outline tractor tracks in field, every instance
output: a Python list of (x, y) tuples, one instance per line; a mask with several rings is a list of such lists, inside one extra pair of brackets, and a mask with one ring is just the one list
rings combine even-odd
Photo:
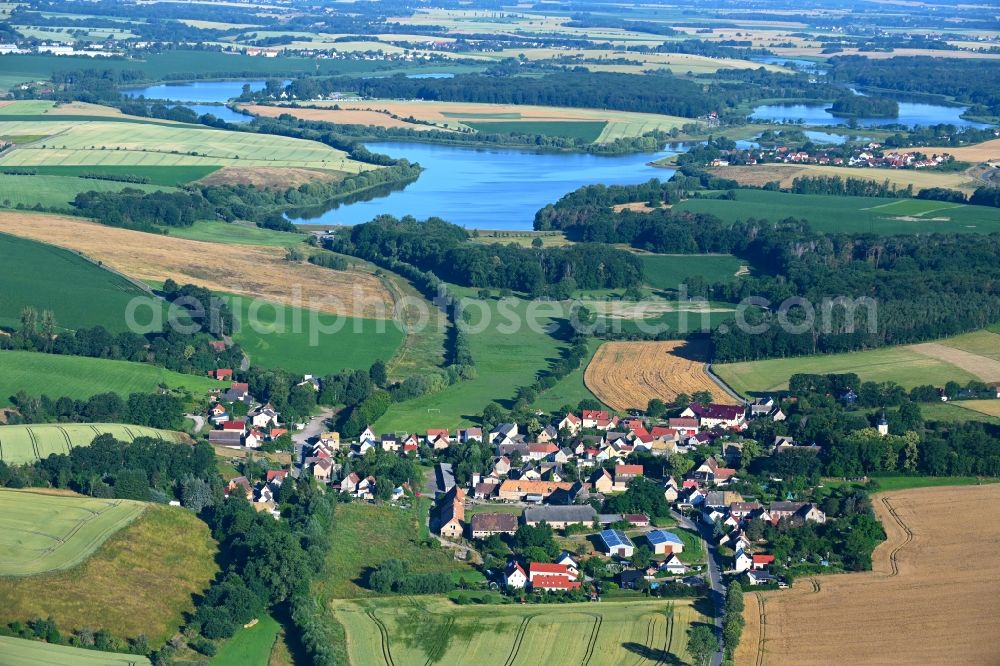
[(517, 658), (527, 627), (535, 615), (529, 615), (522, 620), (517, 629), (511, 650), (503, 666), (512, 666)]
[(601, 627), (603, 620), (603, 616), (598, 614), (591, 616), (594, 618), (594, 622), (582, 663), (582, 666), (589, 666), (590, 661), (593, 656), (594, 651)]
[(891, 503), (887, 497), (882, 497), (881, 500), (893, 520), (905, 533), (905, 538), (902, 543), (895, 546), (889, 553), (890, 577), (899, 575), (898, 553), (906, 546), (911, 543), (914, 537), (914, 533), (909, 527), (901, 518), (896, 509)]
[(379, 631), (382, 654), (385, 662), (387, 666), (395, 666), (391, 653), (389, 645), (389, 637), (387, 629), (381, 619), (376, 616), (374, 610), (369, 609), (365, 611), (368, 616), (376, 625)]
[(765, 632), (766, 624), (765, 601), (762, 593), (755, 593), (758, 606), (760, 631), (759, 629), (757, 650), (755, 666), (764, 666), (765, 644)]

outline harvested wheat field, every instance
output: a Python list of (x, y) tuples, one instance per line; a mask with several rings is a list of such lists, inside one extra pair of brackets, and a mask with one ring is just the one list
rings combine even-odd
[(923, 147), (919, 148), (920, 152), (930, 154), (946, 152), (952, 155), (958, 160), (970, 162), (990, 162), (1000, 161), (1000, 139), (994, 139), (983, 143), (960, 147)]
[(106, 226), (76, 218), (54, 215), (6, 212), (0, 214), (0, 231), (77, 251), (126, 275), (139, 280), (160, 281), (171, 278), (181, 284), (192, 283), (212, 290), (265, 299), (274, 302), (348, 316), (384, 319), (392, 316), (392, 300), (380, 281), (371, 274), (358, 271), (335, 271), (310, 264), (285, 261), (285, 248), (223, 244), (182, 239)]
[[(920, 354), (931, 358), (941, 360), (958, 367), (974, 375), (984, 382), (1000, 382), (1000, 360), (984, 356), (940, 343), (922, 343), (911, 345), (910, 348)], [(993, 336), (994, 334), (986, 333), (986, 335)]]
[(747, 624), (736, 657), (736, 664), (763, 666), (825, 664), (946, 664), (983, 665), (1000, 663), (1000, 643), (988, 638), (996, 633), (996, 619), (1000, 611), (1000, 561), (990, 555), (1000, 543), (1000, 520), (994, 512), (981, 510), (1000, 503), (1000, 485), (922, 488), (874, 495), (875, 510), (886, 530), (889, 539), (875, 550), (873, 572), (832, 575), (799, 580), (793, 589), (747, 595), (744, 616)]
[(270, 188), (284, 190), (290, 188), (297, 188), (304, 184), (315, 182), (335, 182), (343, 179), (344, 174), (340, 172), (290, 167), (254, 167), (250, 168), (227, 166), (211, 173), (197, 182), (206, 185), (252, 185), (258, 188)]
[(622, 411), (632, 408), (644, 409), (650, 399), (657, 398), (671, 403), (680, 393), (692, 394), (699, 391), (710, 391), (715, 402), (725, 404), (737, 404), (736, 400), (711, 379), (705, 371), (707, 348), (704, 343), (687, 341), (663, 341), (659, 342), (607, 342), (601, 345), (585, 371), (585, 384), (602, 402), (616, 410)]
[(288, 114), (300, 119), (335, 123), (340, 124), (351, 124), (392, 128), (405, 128), (417, 130), (439, 130), (443, 128), (419, 123), (412, 123), (381, 111), (380, 103), (369, 103), (370, 108), (343, 108), (339, 109), (327, 108), (297, 107), (254, 105), (241, 105), (240, 109), (252, 114), (267, 117), (274, 118), (284, 114)]
[[(760, 186), (777, 180), (783, 188), (790, 187), (795, 178), (801, 176), (839, 176), (843, 178), (851, 177), (882, 182), (887, 180), (898, 187), (904, 188), (908, 185), (912, 185), (915, 191), (931, 187), (942, 187), (959, 190), (970, 193), (978, 186), (975, 180), (963, 172), (949, 172), (925, 170), (899, 169), (857, 168), (820, 165), (766, 164), (754, 166), (735, 166), (710, 168), (711, 173), (720, 177), (734, 180), (741, 184)], [(920, 148), (921, 153), (928, 149)]]

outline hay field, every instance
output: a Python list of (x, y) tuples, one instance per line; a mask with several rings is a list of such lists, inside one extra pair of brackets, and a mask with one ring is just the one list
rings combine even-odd
[(152, 663), (145, 656), (120, 653), (103, 652), (89, 649), (43, 643), (39, 641), (0, 636), (0, 652), (3, 656), (3, 663), (7, 666), (36, 666), (49, 664), (56, 665), (87, 666), (148, 666)]
[(704, 344), (686, 341), (663, 341), (659, 342), (607, 342), (600, 347), (586, 369), (584, 378), (587, 386), (601, 401), (616, 410), (623, 411), (630, 408), (644, 409), (650, 399), (657, 398), (670, 403), (681, 393), (692, 394), (699, 391), (710, 391), (714, 401), (723, 404), (737, 404), (737, 402), (707, 375), (704, 368), (707, 350)]
[(982, 510), (1000, 501), (1000, 485), (923, 488), (880, 494), (873, 497), (876, 511), (886, 530), (889, 539), (874, 551), (872, 572), (834, 575), (799, 581), (792, 589), (746, 596), (746, 625), (735, 663), (768, 666), (846, 663), (861, 664), (1000, 664), (1000, 643), (982, 638), (994, 634), (1000, 607), (1000, 561), (987, 554), (1000, 540), (1000, 522), (992, 512)]
[(300, 119), (341, 124), (352, 124), (381, 127), (402, 128), (417, 130), (434, 130), (443, 128), (416, 123), (410, 123), (377, 110), (369, 110), (349, 108), (336, 109), (330, 108), (293, 107), (260, 105), (240, 105), (240, 109), (252, 114), (272, 118), (278, 117), (283, 114), (288, 114)]
[(506, 664), (510, 666), (533, 666), (539, 664), (587, 664), (591, 666), (649, 666), (666, 663), (691, 663), (686, 650), (687, 632), (692, 623), (708, 622), (687, 600), (560, 604), (543, 606), (493, 605), (457, 606), (443, 600), (410, 599), (406, 601), (388, 600), (360, 602), (334, 602), (333, 613), (346, 630), (348, 656), (353, 666), (419, 666), (430, 663), (453, 664)]
[(1000, 161), (1000, 139), (995, 139), (981, 143), (962, 147), (925, 147), (918, 149), (922, 152), (929, 154), (945, 152), (952, 154), (958, 160), (977, 163), (982, 162), (993, 162)]
[(9, 464), (21, 464), (30, 463), (53, 454), (67, 454), (75, 447), (90, 445), (97, 436), (109, 434), (118, 440), (129, 442), (139, 437), (148, 437), (177, 442), (190, 442), (189, 438), (182, 433), (143, 426), (103, 423), (67, 423), (61, 424), (6, 425), (0, 427), (0, 460)]
[(63, 216), (7, 212), (0, 214), (0, 232), (42, 241), (81, 252), (130, 277), (157, 282), (172, 278), (180, 284), (193, 283), (212, 290), (265, 299), (269, 301), (353, 317), (384, 319), (392, 316), (392, 300), (380, 281), (372, 275), (358, 271), (335, 271), (305, 263), (287, 262), (283, 248), (220, 244), (162, 236), (111, 227)]
[(143, 512), (143, 503), (125, 500), (53, 495), (11, 490), (0, 490), (0, 576), (25, 576), (71, 568), (82, 562), (113, 534), (134, 520)]
[[(465, 123), (483, 123), (491, 121), (518, 122), (526, 123), (526, 132), (530, 132), (530, 124), (540, 122), (604, 122), (608, 123), (596, 142), (603, 143), (622, 137), (638, 136), (654, 130), (666, 131), (695, 121), (691, 119), (658, 114), (592, 109), (568, 108), (527, 105), (427, 101), (362, 100), (336, 102), (343, 109), (372, 112), (388, 111), (401, 118), (413, 117), (447, 129), (464, 129), (470, 127)], [(334, 102), (317, 102), (312, 105), (317, 108), (332, 107)], [(305, 109), (283, 109), (297, 114)], [(421, 126), (404, 122), (405, 127), (416, 128)], [(378, 113), (386, 119), (390, 116)], [(330, 111), (335, 114), (345, 112)]]
[(207, 525), (191, 512), (181, 508), (148, 503), (140, 516), (109, 538), (84, 561), (73, 568), (37, 576), (0, 577), (0, 623), (21, 622), (38, 617), (54, 617), (64, 637), (84, 626), (106, 629), (120, 637), (145, 634), (152, 649), (157, 649), (176, 633), (194, 607), (194, 597), (204, 592), (219, 569), (216, 559), (218, 549)]
[(284, 190), (288, 188), (297, 188), (304, 184), (315, 182), (333, 182), (341, 180), (343, 174), (335, 171), (289, 167), (257, 167), (227, 166), (217, 170), (202, 178), (197, 182), (207, 185), (252, 185), (258, 188), (270, 188)]
[(345, 153), (318, 142), (279, 136), (227, 131), (192, 125), (80, 120), (69, 117), (63, 120), (4, 121), (0, 116), (0, 135), (46, 135), (45, 139), (7, 151), (0, 160), (0, 167), (19, 167), (49, 165), (100, 165), (186, 166), (191, 165), (246, 166), (269, 166), (315, 168), (355, 173), (377, 167), (350, 160)]
[(778, 181), (782, 187), (790, 187), (795, 178), (801, 176), (838, 176), (845, 178), (853, 177), (881, 182), (886, 180), (900, 187), (912, 185), (916, 193), (925, 188), (938, 187), (960, 190), (969, 194), (981, 184), (963, 172), (949, 172), (908, 169), (853, 168), (822, 165), (766, 164), (755, 166), (712, 167), (707, 170), (720, 177), (735, 180), (740, 183), (759, 187), (769, 182)]
[(864, 381), (893, 381), (908, 389), (915, 386), (929, 384), (940, 386), (951, 380), (964, 384), (971, 380), (1000, 381), (1000, 335), (984, 330), (927, 343), (890, 347), (854, 352), (734, 363), (716, 364), (712, 369), (735, 390), (744, 395), (787, 390), (789, 377), (797, 373), (856, 373)]
[(988, 416), (1000, 419), (1000, 399), (986, 399), (982, 400), (963, 400), (950, 402), (949, 405), (957, 406), (962, 409), (971, 411)]

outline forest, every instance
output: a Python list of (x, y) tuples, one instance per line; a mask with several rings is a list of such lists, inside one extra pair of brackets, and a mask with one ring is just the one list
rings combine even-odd
[(485, 288), (504, 288), (525, 292), (532, 296), (568, 297), (577, 289), (596, 289), (638, 286), (642, 278), (641, 264), (635, 255), (606, 245), (588, 244), (559, 248), (534, 249), (511, 245), (471, 243), (467, 230), (437, 218), (420, 221), (408, 216), (401, 219), (383, 215), (367, 223), (354, 226), (348, 236), (333, 243), (332, 250), (365, 258), (380, 257), (397, 260), (434, 274), (442, 280), (466, 286)]
[(841, 96), (833, 102), (830, 112), (833, 116), (844, 117), (894, 118), (899, 116), (899, 105), (897, 101), (891, 98), (855, 95)]

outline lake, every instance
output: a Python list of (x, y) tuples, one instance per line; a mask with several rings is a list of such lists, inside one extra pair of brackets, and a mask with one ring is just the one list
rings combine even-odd
[(221, 81), (198, 81), (178, 83), (167, 83), (135, 88), (122, 88), (121, 92), (125, 95), (131, 97), (143, 96), (149, 99), (165, 99), (180, 102), (205, 103), (224, 103), (242, 94), (243, 85), (249, 84), (252, 91), (262, 90), (267, 83), (263, 80), (223, 80)]
[(369, 150), (418, 163), (426, 169), (418, 179), (404, 188), (370, 200), (342, 204), (310, 215), (300, 212), (289, 213), (288, 218), (295, 223), (351, 225), (366, 222), (380, 214), (389, 214), (399, 217), (409, 214), (421, 219), (436, 216), (468, 228), (507, 230), (530, 230), (536, 211), (583, 185), (598, 184), (634, 184), (657, 178), (665, 181), (673, 175), (674, 170), (648, 166), (648, 162), (675, 154), (678, 150), (616, 156), (604, 156), (574, 153), (550, 153), (498, 148), (490, 149), (393, 142), (367, 144)]
[[(236, 112), (224, 105), (212, 104), (197, 104), (186, 103), (179, 105), (190, 109), (200, 116), (206, 114), (211, 114), (227, 122), (234, 123), (243, 123), (253, 121), (253, 116)], [(168, 105), (172, 107), (177, 105)]]
[(753, 56), (748, 59), (756, 63), (783, 66), (789, 66), (804, 72), (819, 74), (825, 74), (828, 70), (815, 61), (806, 59), (802, 59), (772, 55), (765, 56)]
[[(873, 127), (900, 124), (911, 127), (918, 126), (927, 126), (945, 123), (961, 127), (987, 128), (991, 125), (959, 118), (967, 107), (899, 101), (899, 118), (857, 118), (858, 126)], [(841, 125), (847, 126), (850, 119), (834, 116), (825, 110), (831, 106), (827, 102), (818, 104), (782, 104), (762, 105), (755, 108), (751, 115), (751, 119), (782, 123), (797, 123), (801, 121), (808, 125), (834, 126)]]

